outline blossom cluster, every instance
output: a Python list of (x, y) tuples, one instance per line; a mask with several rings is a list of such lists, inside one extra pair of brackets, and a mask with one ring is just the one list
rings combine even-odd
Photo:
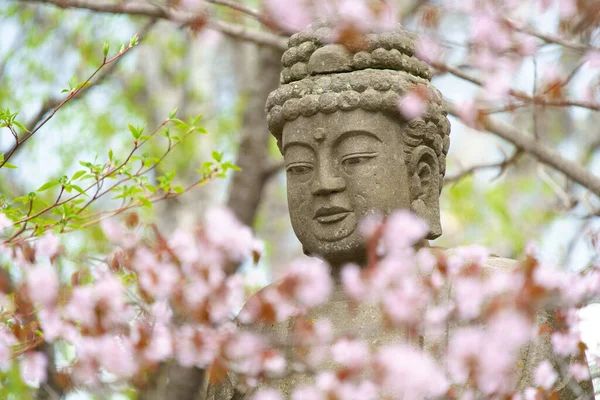
[[(245, 306), (238, 312), (246, 296), (242, 278), (234, 272), (241, 261), (258, 259), (262, 247), (248, 228), (240, 224), (228, 210), (219, 208), (208, 211), (204, 225), (192, 231), (178, 231), (166, 238), (155, 227), (145, 228), (134, 214), (127, 217), (123, 225), (108, 221), (103, 228), (115, 248), (100, 266), (76, 271), (67, 282), (57, 271), (60, 259), (66, 256), (56, 235), (46, 234), (39, 241), (1, 249), (23, 272), (22, 282), (2, 298), (0, 338), (0, 367), (7, 368), (16, 357), (24, 380), (34, 385), (46, 380), (49, 363), (44, 343), (66, 342), (75, 352), (68, 365), (57, 369), (65, 384), (92, 387), (119, 381), (141, 386), (163, 361), (174, 360), (181, 366), (209, 369), (211, 382), (218, 385), (226, 374), (234, 374), (255, 400), (281, 399), (283, 394), (274, 389), (252, 389), (288, 374), (300, 372), (314, 376), (314, 385), (295, 387), (291, 399), (374, 399), (384, 396), (408, 399), (440, 397), (538, 399), (551, 395), (565, 379), (573, 385), (590, 378), (577, 325), (577, 310), (600, 293), (600, 269), (596, 268), (584, 274), (569, 274), (538, 261), (532, 245), (517, 266), (506, 269), (488, 267), (490, 257), (485, 247), (473, 246), (446, 251), (422, 246), (428, 225), (408, 211), (398, 211), (386, 218), (372, 217), (362, 222), (361, 229), (368, 247), (368, 266), (344, 265), (337, 284), (327, 263), (307, 258), (293, 262), (280, 278), (248, 299)], [(376, 346), (360, 334), (340, 334), (327, 315), (311, 320), (311, 312), (328, 302), (334, 293), (357, 307), (372, 307), (382, 315), (380, 330), (391, 330), (408, 339)], [(546, 340), (551, 344), (553, 354), (535, 365), (531, 387), (518, 388), (518, 367), (522, 350)], [(284, 323), (292, 318), (296, 320), (288, 343), (282, 343), (254, 328), (261, 324)], [(538, 317), (550, 312), (554, 323), (540, 323)], [(290, 346), (298, 351), (285, 351)]]
[[(378, 308), (384, 316), (381, 332), (391, 328), (409, 338), (407, 342), (375, 346), (360, 334), (337, 337), (330, 321), (325, 318), (312, 322), (308, 320), (296, 324), (297, 333), (294, 345), (302, 348), (307, 370), (316, 371), (315, 385), (297, 387), (292, 394), (292, 399), (360, 399), (395, 398), (411, 399), (434, 398), (487, 398), (538, 399), (549, 398), (565, 382), (575, 385), (590, 378), (577, 321), (577, 310), (600, 293), (600, 268), (584, 275), (568, 273), (537, 261), (533, 244), (518, 266), (505, 269), (489, 267), (490, 253), (479, 245), (444, 251), (416, 246), (428, 232), (426, 224), (408, 211), (398, 211), (384, 222), (378, 217), (363, 222), (363, 231), (374, 255), (367, 267), (348, 265), (342, 270), (341, 279), (344, 293), (351, 302)], [(522, 352), (528, 345), (531, 351), (545, 341), (551, 343), (552, 351), (533, 367), (531, 386), (518, 388), (519, 373), (523, 373)], [(263, 389), (255, 395), (254, 400), (283, 399), (282, 394), (272, 389)], [(333, 370), (322, 367), (327, 360), (333, 360), (337, 366)], [(549, 315), (550, 319), (541, 324), (538, 318)], [(579, 361), (570, 363), (570, 356)]]

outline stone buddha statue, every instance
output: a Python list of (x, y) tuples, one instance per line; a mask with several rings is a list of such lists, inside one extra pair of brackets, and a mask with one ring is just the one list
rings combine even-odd
[[(449, 146), (450, 125), (442, 96), (430, 83), (431, 73), (428, 65), (414, 57), (415, 37), (404, 30), (367, 35), (360, 51), (332, 42), (329, 27), (313, 27), (296, 34), (289, 39), (289, 48), (282, 57), (281, 86), (269, 95), (266, 108), (269, 129), (276, 139), (285, 161), (288, 204), (293, 229), (307, 255), (322, 258), (329, 263), (336, 278), (342, 265), (349, 262), (365, 266), (365, 244), (359, 228), (360, 222), (369, 215), (380, 214), (387, 215), (398, 209), (410, 209), (429, 224), (428, 240), (441, 236), (439, 199), (446, 167), (445, 161)], [(338, 290), (328, 303), (314, 311), (312, 318), (324, 316), (331, 320), (338, 334), (358, 334), (372, 343), (383, 344), (408, 339), (402, 333), (371, 329), (381, 323), (382, 315), (370, 307), (352, 308)], [(527, 349), (519, 365), (519, 390), (532, 385), (531, 371), (551, 348), (547, 340), (534, 349)], [(398, 104), (402, 96), (414, 90), (425, 92), (428, 99), (426, 112), (417, 119), (406, 120), (399, 111)], [(236, 387), (236, 378), (232, 374), (222, 383), (209, 387), (207, 399), (226, 400), (249, 398), (252, 393)], [(311, 378), (301, 373), (268, 382), (288, 396), (296, 385), (309, 382)], [(278, 342), (285, 343), (293, 327), (293, 321), (261, 328), (261, 332)], [(517, 264), (512, 260), (491, 258), (485, 268), (509, 270)], [(564, 399), (576, 398), (566, 385), (560, 396)], [(420, 338), (418, 345), (428, 348), (428, 338)], [(589, 392), (591, 388), (589, 384), (582, 387)]]

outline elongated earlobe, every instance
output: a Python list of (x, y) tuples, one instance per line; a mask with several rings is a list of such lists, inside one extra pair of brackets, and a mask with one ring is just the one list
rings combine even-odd
[(429, 226), (429, 232), (428, 239), (434, 239), (440, 236), (442, 232), (440, 220), (440, 212), (439, 201), (440, 185), (439, 162), (433, 150), (425, 145), (421, 145), (413, 150), (409, 164), (409, 168), (411, 187), (411, 208), (414, 213), (426, 221)]

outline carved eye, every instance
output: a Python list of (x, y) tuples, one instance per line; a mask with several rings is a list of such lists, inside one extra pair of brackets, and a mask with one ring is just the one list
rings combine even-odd
[(287, 172), (292, 174), (294, 175), (298, 175), (305, 174), (311, 171), (312, 171), (312, 166), (307, 164), (292, 164), (294, 165), (289, 165), (286, 170)]
[(342, 161), (342, 165), (345, 166), (355, 166), (366, 163), (367, 162), (371, 159), (375, 157), (375, 154), (356, 154), (345, 157)]

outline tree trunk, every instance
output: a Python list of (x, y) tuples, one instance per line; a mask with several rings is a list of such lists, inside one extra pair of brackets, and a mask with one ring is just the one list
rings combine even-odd
[(269, 173), (271, 166), (268, 155), (268, 145), (269, 135), (264, 108), (268, 94), (278, 86), (280, 69), (280, 62), (282, 51), (264, 46), (258, 46), (257, 67), (254, 72), (255, 76), (249, 88), (249, 100), (243, 116), (241, 138), (236, 163), (242, 170), (233, 175), (228, 197), (227, 205), (236, 215), (240, 221), (248, 226), (252, 226)]

